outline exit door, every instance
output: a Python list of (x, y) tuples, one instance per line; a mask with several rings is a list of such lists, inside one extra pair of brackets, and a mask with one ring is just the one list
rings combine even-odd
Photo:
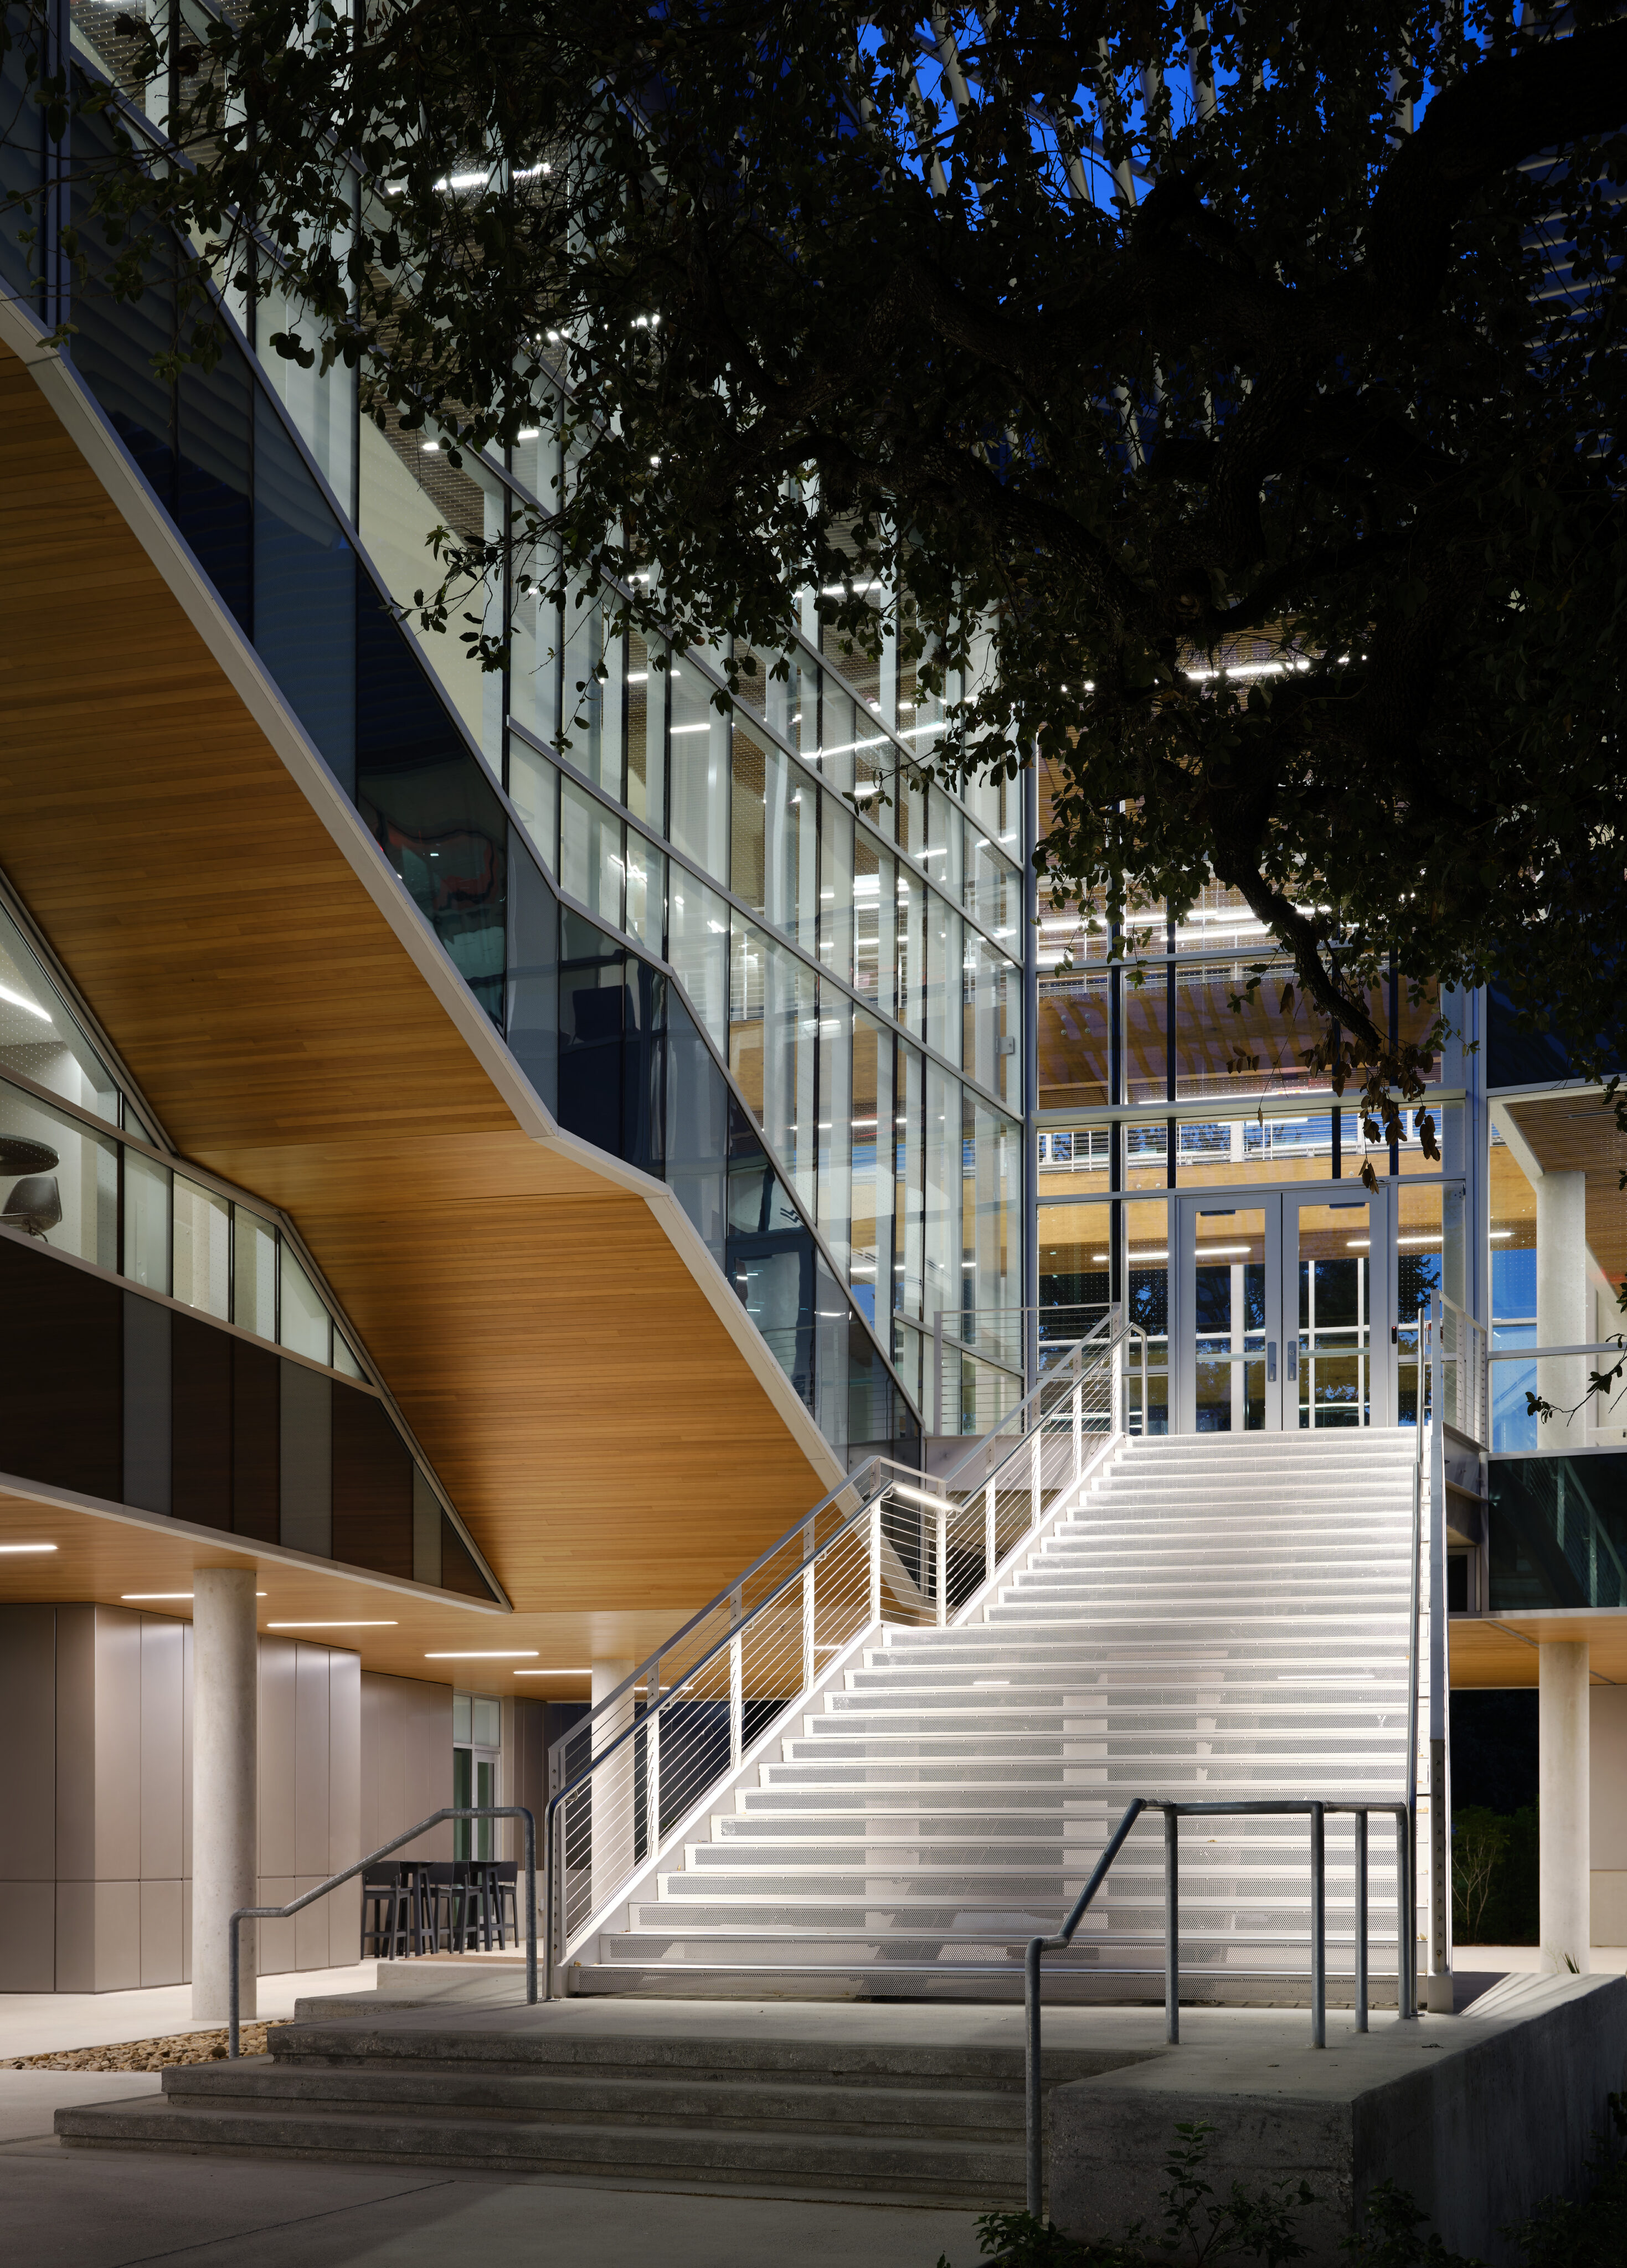
[(1177, 1199), (1172, 1343), (1176, 1355), (1174, 1392), (1176, 1431), (1233, 1432), (1366, 1427), (1393, 1423), (1393, 1352), (1385, 1320), (1392, 1311), (1393, 1243), (1387, 1190), (1352, 1196), (1348, 1182), (1310, 1189), (1195, 1192)]

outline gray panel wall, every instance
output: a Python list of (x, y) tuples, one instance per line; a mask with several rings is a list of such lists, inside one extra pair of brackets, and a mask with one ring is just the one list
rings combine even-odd
[[(373, 1850), (407, 1827), (452, 1801), (452, 1688), (364, 1671), (361, 1676), (361, 1791), (362, 1849)], [(446, 1860), (452, 1857), (452, 1822), (446, 1822), (404, 1848), (400, 1855)]]
[[(7, 1731), (0, 1767), (0, 1991), (108, 1991), (188, 1981), (190, 1933), (191, 1625), (118, 1607), (0, 1607), (0, 1720)], [(260, 1690), (261, 1901), (281, 1904), (361, 1855), (361, 1676), (357, 1655), (272, 1635), (261, 1640)], [(316, 1969), (358, 1957), (359, 1887), (352, 1883), (286, 1924), (268, 1925), (261, 1969)]]
[(331, 1557), (332, 1521), (331, 1483), (332, 1388), (328, 1377), (284, 1359), (280, 1363), (280, 1540), (284, 1547), (323, 1557)]

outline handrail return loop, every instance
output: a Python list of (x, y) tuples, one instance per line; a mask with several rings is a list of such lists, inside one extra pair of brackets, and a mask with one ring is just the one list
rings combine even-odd
[(228, 2059), (240, 2059), (239, 1924), (248, 1918), (288, 1918), (435, 1826), (447, 1821), (512, 1818), (524, 1822), (525, 1837), (526, 1980), (526, 2000), (528, 2006), (538, 2002), (536, 1833), (534, 1814), (524, 1806), (443, 1808), (282, 1907), (254, 1906), (233, 1911), (228, 1921), (229, 1980)]

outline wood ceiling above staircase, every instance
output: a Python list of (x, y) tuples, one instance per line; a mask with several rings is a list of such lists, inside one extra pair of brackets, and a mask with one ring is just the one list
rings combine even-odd
[(698, 1245), (688, 1252), (666, 1196), (551, 1127), (349, 810), (301, 770), (243, 684), (258, 672), (223, 617), (207, 631), (164, 545), (154, 506), (58, 368), (0, 350), (0, 544), (8, 593), (0, 670), (0, 863), (185, 1155), (291, 1211), (520, 1616), (548, 1617), (554, 1659), (635, 1651), (710, 1594), (828, 1486), (836, 1469)]

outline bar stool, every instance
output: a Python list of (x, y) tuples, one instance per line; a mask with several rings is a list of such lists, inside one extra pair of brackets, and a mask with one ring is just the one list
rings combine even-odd
[(398, 1869), (393, 1869), (387, 1875), (364, 1877), (362, 1945), (364, 1955), (370, 1950), (376, 1955), (394, 1959), (404, 1934), (407, 1895)]
[(498, 1949), (504, 1949), (507, 1943), (507, 1930), (512, 1923), (516, 1947), (520, 1943), (521, 1934), (518, 1908), (519, 1861), (495, 1862), (492, 1870), (492, 1887)]
[(398, 1871), (404, 1909), (402, 1933), (407, 1940), (406, 1950), (410, 1955), (437, 1950), (433, 1925), (433, 1902), (431, 1886), (431, 1862), (418, 1860), (399, 1861)]

